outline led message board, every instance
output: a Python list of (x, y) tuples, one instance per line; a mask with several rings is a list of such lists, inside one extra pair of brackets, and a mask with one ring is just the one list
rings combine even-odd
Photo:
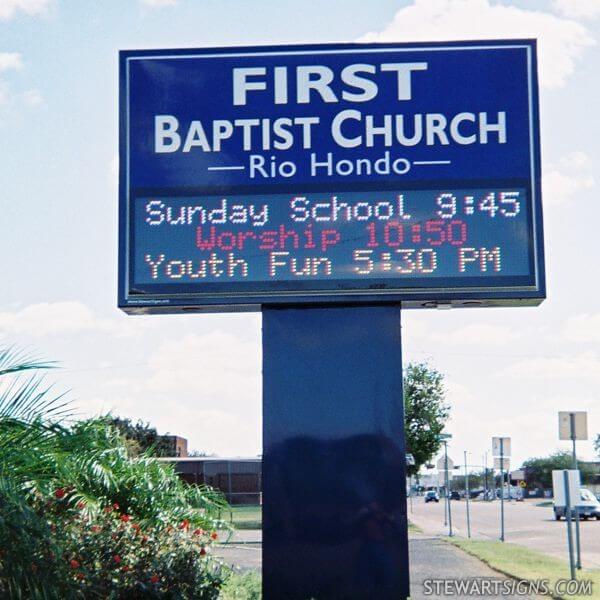
[(120, 306), (129, 312), (172, 311), (181, 309), (252, 310), (264, 304), (401, 302), (403, 306), (538, 304), (545, 296), (541, 210), (535, 42), (507, 41), (430, 44), (304, 46), (167, 51), (127, 51), (121, 53)]

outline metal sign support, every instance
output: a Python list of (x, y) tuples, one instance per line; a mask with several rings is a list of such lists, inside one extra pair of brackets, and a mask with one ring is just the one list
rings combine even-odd
[(448, 464), (447, 442), (445, 439), (444, 442), (445, 458), (444, 456), (445, 464), (445, 479), (447, 510), (448, 517), (449, 537), (453, 537), (451, 506), (450, 490), (449, 485), (450, 477), (449, 479)]
[(501, 530), (500, 541), (505, 542), (505, 529), (504, 506), (504, 438), (500, 437), (500, 469), (501, 475), (500, 490), (501, 512)]
[(565, 490), (566, 506), (567, 533), (569, 557), (570, 573), (572, 581), (576, 579), (575, 560), (573, 549), (572, 520), (571, 502), (569, 480), (568, 476), (569, 474), (566, 469), (563, 473)]
[(467, 530), (468, 538), (471, 539), (470, 511), (469, 497), (470, 493), (469, 486), (468, 468), (467, 461), (467, 452), (465, 449), (464, 454), (465, 476), (465, 487), (466, 495), (465, 494), (466, 503)]
[[(578, 499), (574, 499), (575, 525), (576, 551), (576, 568), (581, 570), (581, 556), (580, 533), (580, 517), (578, 507)], [(576, 435), (575, 416), (574, 412), (569, 414), (570, 424), (570, 431), (572, 443), (572, 460), (573, 464), (572, 469), (577, 470), (578, 468), (576, 450)]]
[(305, 600), (312, 597), (322, 600), (353, 599), (403, 600), (409, 595), (405, 453), (402, 390), (400, 310), (396, 305), (324, 308), (263, 308), (263, 474), (264, 490), (263, 517), (263, 587), (265, 600)]

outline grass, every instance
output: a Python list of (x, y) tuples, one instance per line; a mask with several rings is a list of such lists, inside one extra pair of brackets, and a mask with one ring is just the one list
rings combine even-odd
[[(479, 559), (493, 569), (513, 578), (521, 580), (548, 580), (552, 589), (557, 580), (570, 578), (568, 563), (558, 559), (516, 544), (492, 541), (469, 540), (457, 538), (453, 538), (448, 541), (466, 552)], [(584, 570), (577, 572), (577, 579), (591, 581), (596, 595), (600, 589), (600, 570)], [(552, 596), (556, 598), (568, 598), (568, 600), (589, 600), (590, 595), (570, 595), (568, 596)]]
[(238, 529), (262, 529), (262, 506), (232, 506), (230, 518), (234, 526)]
[(409, 521), (408, 524), (408, 529), (409, 533), (423, 533), (423, 530), (418, 526)]

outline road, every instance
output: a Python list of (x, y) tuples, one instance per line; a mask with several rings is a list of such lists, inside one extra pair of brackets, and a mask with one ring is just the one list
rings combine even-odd
[[(563, 559), (568, 560), (566, 524), (564, 520), (557, 522), (554, 518), (552, 508), (535, 506), (540, 500), (527, 500), (523, 502), (505, 502), (505, 540)], [(471, 529), (473, 539), (499, 539), (500, 531), (500, 501), (489, 502), (470, 501)], [(425, 504), (423, 497), (416, 497), (408, 506), (409, 520), (419, 527), (428, 535), (446, 535), (449, 529), (444, 526), (444, 502)], [(582, 565), (587, 568), (600, 568), (600, 520), (580, 521)], [(452, 520), (454, 532), (463, 537), (467, 537), (466, 510), (466, 501), (451, 501)]]

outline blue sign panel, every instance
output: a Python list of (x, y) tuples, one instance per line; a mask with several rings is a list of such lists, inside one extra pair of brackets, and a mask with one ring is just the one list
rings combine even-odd
[(170, 311), (182, 309), (253, 310), (264, 304), (401, 302), (405, 306), (538, 304), (545, 296), (542, 235), (535, 42), (516, 40), (435, 44), (337, 45), (121, 52), (120, 306), (129, 312)]

